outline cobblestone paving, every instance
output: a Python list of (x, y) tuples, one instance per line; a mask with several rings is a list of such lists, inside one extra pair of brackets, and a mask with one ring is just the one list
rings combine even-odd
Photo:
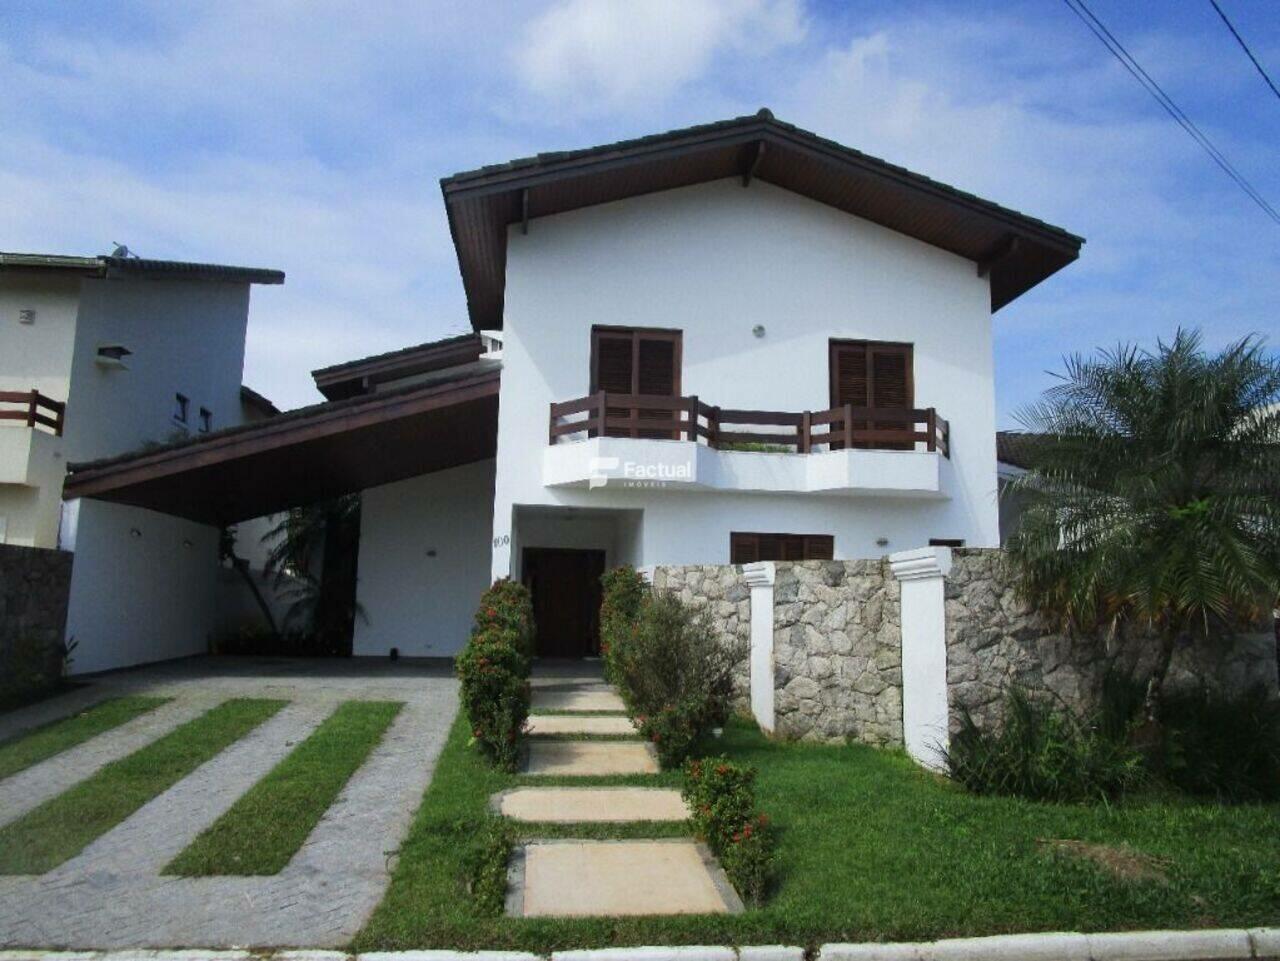
[[(392, 856), (428, 783), (457, 706), (456, 685), (447, 667), (413, 662), (309, 661), (238, 659), (197, 659), (104, 676), (91, 687), (59, 699), (66, 714), (107, 697), (127, 693), (163, 694), (176, 699), (158, 710), (177, 717), (192, 716), (229, 697), (278, 697), (293, 702), (276, 716), (148, 804), (59, 868), (39, 877), (0, 877), (0, 947), (96, 948), (342, 946), (356, 933), (385, 891)], [(406, 705), (372, 754), (354, 775), (298, 853), (279, 875), (253, 878), (177, 878), (160, 876), (162, 867), (323, 720), (342, 700), (395, 699)], [(0, 735), (57, 718), (44, 703), (5, 718)], [(64, 762), (86, 776), (112, 757), (73, 759), (79, 748), (32, 767), (24, 775)], [(126, 752), (157, 738), (181, 721), (157, 723)]]

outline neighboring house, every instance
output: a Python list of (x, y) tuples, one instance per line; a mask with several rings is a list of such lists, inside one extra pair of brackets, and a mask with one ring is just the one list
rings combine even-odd
[(579, 656), (594, 652), (599, 573), (612, 565), (719, 564), (775, 559), (870, 558), (930, 544), (994, 547), (1000, 542), (991, 314), (1077, 258), (1082, 240), (1070, 233), (784, 124), (765, 111), (757, 115), (591, 149), (544, 155), (449, 177), (441, 182), (474, 333), (314, 372), (328, 402), (185, 444), (73, 467), (66, 496), (140, 505), (213, 527), (345, 492), (363, 491), (358, 598), (368, 618), (356, 624), (356, 654), (452, 655), (465, 641), (476, 597), (492, 577), (513, 576), (532, 585), (543, 655)]
[[(251, 284), (282, 284), (280, 271), (121, 257), (96, 257), (3, 253), (0, 257), (0, 526), (0, 542), (31, 547), (75, 549), (68, 633), (79, 639), (75, 668), (86, 670), (204, 650), (210, 625), (192, 625), (186, 612), (166, 599), (175, 585), (191, 579), (208, 585), (203, 611), (212, 611), (217, 560), (203, 549), (217, 537), (209, 528), (131, 507), (90, 501), (61, 506), (65, 464), (106, 458), (263, 419), (275, 407), (241, 384)], [(130, 637), (136, 605), (158, 621), (154, 635), (141, 645)]]

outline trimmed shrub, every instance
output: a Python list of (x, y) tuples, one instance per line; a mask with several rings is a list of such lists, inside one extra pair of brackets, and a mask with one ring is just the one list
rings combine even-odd
[(460, 697), (471, 727), (473, 742), (497, 765), (506, 771), (514, 771), (519, 756), (519, 739), (524, 729), (530, 707), (529, 659), (519, 645), (519, 638), (514, 632), (496, 627), (490, 627), (472, 635), (467, 646), (454, 662), (461, 684)]
[(619, 672), (618, 663), (622, 656), (625, 645), (632, 635), (642, 607), (650, 594), (650, 587), (633, 567), (623, 566), (606, 572), (601, 579), (603, 589), (600, 616), (601, 653), (603, 657), (606, 677), (612, 683), (619, 684)]
[(1174, 786), (1191, 794), (1212, 796), (1226, 802), (1274, 801), (1280, 798), (1280, 702), (1259, 684), (1241, 696), (1230, 698), (1210, 694), (1204, 691), (1166, 694), (1162, 713), (1164, 728), (1161, 774)]
[(534, 652), (535, 628), (530, 591), (524, 586), (507, 578), (503, 578), (494, 582), (481, 597), (474, 621), (473, 634), (497, 629), (510, 632), (516, 639), (516, 646), (525, 656), (531, 658)]
[(756, 811), (754, 787), (756, 772), (753, 768), (735, 763), (722, 756), (687, 761), (684, 767), (684, 783), (682, 794), (690, 810), (695, 833), (716, 855), (733, 885), (746, 903), (757, 906), (762, 902), (772, 873), (776, 840), (767, 816)]
[(699, 738), (728, 719), (731, 703), (733, 669), (746, 653), (742, 645), (721, 642), (706, 610), (695, 610), (684, 605), (676, 595), (655, 593), (640, 606), (639, 615), (620, 651), (611, 651), (615, 657), (615, 680), (644, 737), (653, 743), (663, 768), (676, 767), (688, 757)]
[(507, 867), (514, 841), (512, 830), (501, 817), (488, 817), (479, 825), (461, 822), (455, 825), (460, 841), (468, 845), (464, 863), (464, 883), (480, 914), (491, 917), (501, 916), (504, 910), (507, 887)]
[(962, 714), (960, 731), (953, 736), (945, 758), (950, 776), (975, 794), (1016, 795), (1033, 800), (1075, 802), (1116, 798), (1145, 779), (1143, 756), (1123, 739), (1104, 735), (1099, 729), (1014, 687), (1006, 694), (1001, 729), (990, 733), (979, 728), (967, 711)]

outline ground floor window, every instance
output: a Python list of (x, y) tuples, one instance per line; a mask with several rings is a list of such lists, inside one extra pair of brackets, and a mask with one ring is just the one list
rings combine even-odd
[(737, 564), (765, 561), (833, 560), (834, 540), (832, 535), (820, 534), (765, 533), (753, 532), (732, 532), (730, 538), (730, 563)]

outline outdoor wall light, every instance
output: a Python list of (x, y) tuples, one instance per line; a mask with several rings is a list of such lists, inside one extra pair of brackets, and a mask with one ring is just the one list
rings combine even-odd
[(886, 547), (890, 542), (888, 538), (884, 536), (879, 536), (875, 542), (878, 547)]
[(181, 542), (184, 548), (189, 548), (193, 547), (193, 541), (189, 539), (185, 539)]
[(437, 556), (437, 551), (434, 549), (429, 549), (426, 553), (426, 557), (433, 558)]
[(135, 527), (130, 529), (129, 534), (131, 538), (137, 539), (141, 538), (142, 534), (141, 530)]
[(765, 326), (761, 324), (758, 324), (752, 327), (752, 334), (757, 338), (762, 338), (765, 336), (766, 330)]

